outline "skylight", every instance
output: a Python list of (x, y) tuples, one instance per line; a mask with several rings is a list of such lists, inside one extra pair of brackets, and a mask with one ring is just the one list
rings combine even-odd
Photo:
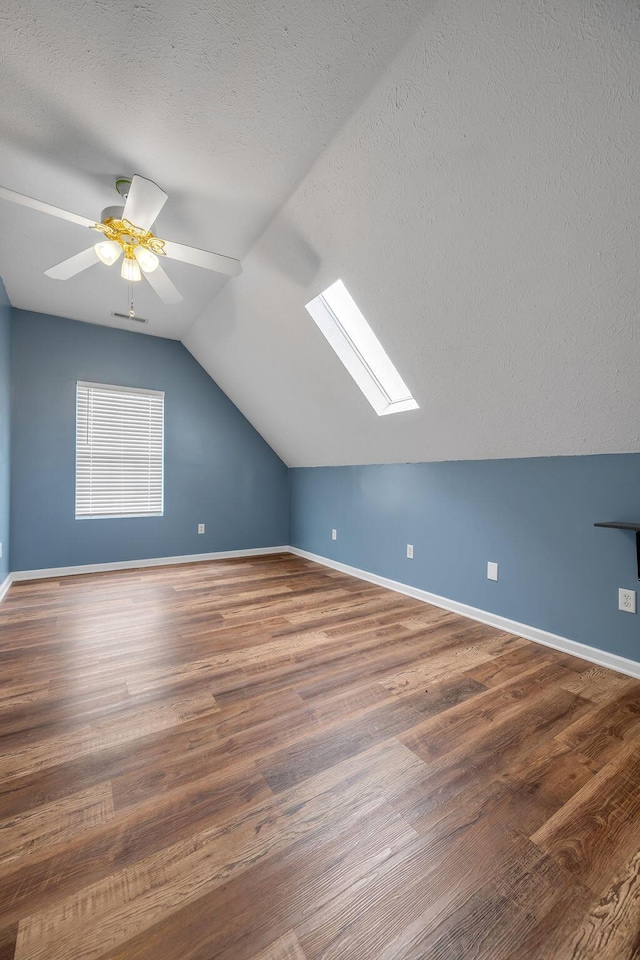
[(307, 310), (379, 416), (416, 409), (418, 405), (341, 279), (338, 280), (306, 305)]

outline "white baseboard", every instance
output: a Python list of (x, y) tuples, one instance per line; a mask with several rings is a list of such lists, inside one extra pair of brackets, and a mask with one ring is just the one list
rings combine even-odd
[(11, 572), (0, 587), (0, 602), (13, 582), (62, 577), (101, 572), (190, 563), (284, 553), (290, 553), (357, 578), (400, 593), (516, 635), (640, 680), (640, 663), (502, 616), (453, 600), (426, 591), (292, 546), (280, 546), (189, 555), (20, 571)]
[[(170, 565), (175, 565), (226, 559), (257, 556), (289, 552), (289, 547), (285, 545), (273, 547), (254, 548), (188, 555), (112, 562), (43, 569), (15, 571), (10, 574), (11, 582), (15, 582), (42, 579), (48, 579), (101, 572)], [(3, 589), (0, 588), (0, 597)]]
[(499, 615), (407, 585), (295, 547), (289, 546), (289, 551), (298, 556), (422, 601), (459, 614), (463, 616), (519, 636), (635, 678), (640, 680), (640, 663), (546, 631), (542, 629), (515, 621)]
[(4, 581), (0, 586), (0, 602), (3, 600), (10, 587), (13, 580), (13, 577), (11, 573), (9, 573)]

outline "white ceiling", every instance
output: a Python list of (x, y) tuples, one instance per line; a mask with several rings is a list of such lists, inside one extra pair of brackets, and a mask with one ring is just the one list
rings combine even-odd
[[(291, 466), (581, 454), (640, 451), (640, 7), (615, 0), (443, 0), (428, 5), (422, 24), (324, 152), (246, 258), (244, 275), (226, 286), (185, 337), (185, 344)], [(304, 310), (305, 303), (341, 276), (421, 406), (419, 410), (378, 418)]]
[[(243, 258), (243, 276), (223, 284), (195, 268), (170, 264), (171, 275), (188, 295), (180, 312), (149, 300), (150, 332), (180, 338), (289, 465), (307, 465), (640, 451), (639, 178), (640, 18), (636, 0), (442, 0), (428, 4), (395, 0), (184, 4), (11, 1), (2, 60), (17, 94), (1, 102), (0, 183), (93, 217), (113, 198), (109, 185), (117, 173), (137, 172), (158, 181), (171, 195), (158, 223), (158, 233)], [(0, 270), (14, 305), (103, 323), (123, 297), (107, 268), (95, 266), (80, 280), (61, 283), (41, 277), (41, 270), (77, 250), (79, 228), (3, 204)], [(377, 418), (304, 309), (305, 303), (339, 276), (344, 280), (421, 406), (418, 411)]]
[[(324, 0), (315, 4), (294, 0), (181, 0), (151, 0), (147, 2), (79, 0), (4, 0), (0, 22), (0, 58), (3, 96), (0, 100), (0, 184), (92, 218), (98, 218), (104, 206), (120, 202), (113, 186), (116, 176), (137, 173), (157, 181), (170, 196), (155, 228), (158, 235), (241, 258), (418, 22), (420, 0)], [(127, 312), (127, 286), (115, 269), (98, 264), (77, 278), (62, 282), (43, 277), (43, 270), (96, 242), (95, 235), (84, 229), (1, 201), (0, 270), (13, 306), (110, 325), (127, 326), (111, 318), (112, 310)], [(227, 278), (171, 261), (165, 268), (185, 296), (180, 306), (163, 306), (145, 282), (136, 287), (136, 313), (151, 319), (144, 332), (179, 339), (225, 283)]]

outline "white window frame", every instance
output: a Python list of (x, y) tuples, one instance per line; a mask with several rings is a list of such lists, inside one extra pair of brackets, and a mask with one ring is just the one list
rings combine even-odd
[(343, 282), (340, 278), (307, 304), (306, 309), (376, 412), (380, 416), (417, 409), (419, 406)]
[[(76, 381), (76, 388), (75, 457), (74, 511), (76, 520), (127, 519), (141, 518), (143, 517), (156, 518), (164, 516), (164, 455), (165, 451), (164, 440), (164, 392), (150, 389), (84, 381)], [(160, 511), (134, 513), (78, 514), (78, 466), (79, 460), (78, 443), (79, 437), (78, 432), (79, 428), (78, 409), (80, 388), (96, 389), (124, 394), (140, 394), (162, 398), (161, 456), (161, 477)]]

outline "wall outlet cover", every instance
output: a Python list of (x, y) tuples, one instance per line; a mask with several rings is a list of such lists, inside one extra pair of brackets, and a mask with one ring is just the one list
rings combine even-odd
[(498, 580), (498, 562), (487, 562), (487, 579), (494, 581)]
[(619, 610), (629, 613), (636, 613), (636, 592), (632, 590), (621, 588), (619, 588)]
[(331, 534), (331, 539), (335, 541), (336, 539), (337, 541), (337, 531), (336, 529), (332, 529)]
[(198, 526), (198, 534), (204, 534), (205, 532), (205, 524), (203, 523), (199, 523)]
[(414, 557), (414, 546), (411, 544), (407, 544), (406, 549), (406, 555), (408, 559), (413, 559)]

